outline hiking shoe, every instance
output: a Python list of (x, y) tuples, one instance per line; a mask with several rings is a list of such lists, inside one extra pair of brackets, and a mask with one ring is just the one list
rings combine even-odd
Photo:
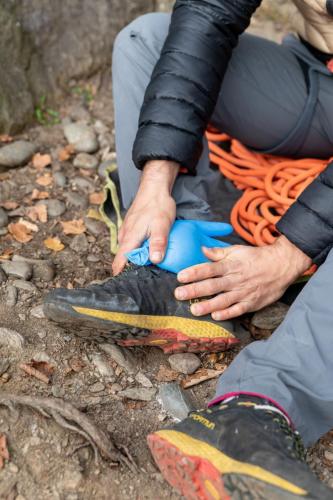
[(94, 284), (87, 287), (72, 290), (66, 289), (55, 289), (47, 295), (44, 305), (44, 311), (47, 318), (57, 322), (66, 324), (78, 335), (93, 340), (115, 342), (123, 346), (147, 345), (160, 347), (166, 352), (183, 352), (222, 351), (239, 342), (232, 334), (232, 322), (216, 322), (209, 316), (197, 318), (190, 313), (190, 302), (177, 301), (174, 296), (174, 291), (177, 285), (177, 276), (154, 266), (143, 267), (130, 265), (118, 276), (111, 278), (100, 284)]
[(188, 500), (294, 500), (298, 498), (315, 499), (333, 499), (333, 491), (318, 480), (304, 462), (304, 450), (298, 433), (293, 431), (285, 416), (268, 402), (259, 398), (241, 396), (226, 404), (221, 403), (207, 410), (189, 413), (188, 418), (168, 429), (155, 432), (148, 436), (148, 444), (155, 461), (166, 480)]

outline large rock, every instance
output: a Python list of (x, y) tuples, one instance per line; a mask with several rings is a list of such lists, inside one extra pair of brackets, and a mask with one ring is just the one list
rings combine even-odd
[(110, 63), (113, 42), (117, 32), (132, 19), (143, 13), (155, 10), (155, 0), (99, 0), (95, 2), (88, 0), (62, 0), (58, 3), (47, 0), (12, 0), (0, 2), (0, 67), (4, 70), (0, 71), (0, 133), (13, 133), (20, 129), (32, 118), (34, 107), (42, 96), (56, 94), (68, 87), (69, 81), (89, 76)]

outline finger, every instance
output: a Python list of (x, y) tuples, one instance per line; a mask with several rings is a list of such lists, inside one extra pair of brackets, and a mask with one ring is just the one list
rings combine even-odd
[(203, 247), (202, 250), (205, 256), (210, 260), (214, 262), (221, 261), (221, 260), (226, 258), (234, 248), (234, 246), (223, 247), (217, 247), (211, 248)]
[(214, 238), (212, 238), (208, 236), (203, 236), (202, 241), (206, 248), (225, 248), (231, 246), (230, 244), (223, 241), (218, 240)]
[(212, 313), (212, 318), (217, 321), (223, 321), (236, 318), (243, 315), (251, 310), (249, 303), (243, 302), (239, 302), (226, 309)]
[(127, 258), (122, 254), (117, 253), (112, 264), (112, 269), (114, 277), (115, 276), (119, 274), (124, 268), (127, 263)]
[(233, 232), (233, 228), (230, 224), (221, 222), (203, 221), (188, 221), (194, 223), (198, 229), (199, 229), (208, 236), (225, 236), (230, 234)]
[(175, 297), (179, 300), (188, 300), (203, 297), (207, 297), (219, 293), (232, 290), (237, 284), (237, 279), (233, 278), (232, 281), (229, 276), (220, 278), (209, 279), (195, 283), (185, 286), (176, 288), (175, 293)]
[(120, 273), (124, 268), (128, 261), (125, 254), (141, 246), (142, 241), (138, 238), (127, 238), (127, 240), (125, 235), (122, 243), (119, 247), (118, 251), (114, 259), (112, 266), (113, 274), (116, 275)]
[(180, 283), (185, 283), (201, 281), (207, 279), (221, 276), (223, 273), (223, 267), (220, 262), (214, 263), (208, 262), (210, 263), (205, 263), (196, 265), (185, 269), (178, 273), (177, 278)]
[(211, 299), (203, 301), (199, 303), (192, 304), (191, 309), (192, 314), (196, 316), (201, 316), (213, 313), (214, 312), (226, 309), (230, 307), (241, 300), (242, 296), (239, 291), (235, 292), (229, 291), (231, 292), (222, 293)]
[(165, 217), (154, 222), (154, 224), (151, 228), (149, 242), (149, 253), (150, 259), (154, 264), (160, 263), (163, 259), (165, 255), (166, 249), (168, 242), (168, 238), (171, 224)]

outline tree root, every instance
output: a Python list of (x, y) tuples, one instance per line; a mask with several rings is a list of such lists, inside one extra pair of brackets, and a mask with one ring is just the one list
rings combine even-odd
[(96, 461), (99, 454), (104, 458), (127, 466), (130, 470), (135, 471), (137, 467), (132, 457), (126, 452), (120, 451), (104, 431), (97, 427), (90, 419), (71, 404), (62, 400), (53, 398), (44, 398), (16, 395), (8, 393), (2, 393), (0, 396), (0, 405), (6, 406), (11, 411), (15, 405), (27, 406), (36, 410), (45, 417), (53, 418), (59, 426), (68, 429), (77, 433), (84, 437), (90, 444), (94, 451)]

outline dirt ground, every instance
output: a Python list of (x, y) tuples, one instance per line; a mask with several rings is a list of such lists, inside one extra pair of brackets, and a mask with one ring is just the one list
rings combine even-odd
[[(111, 275), (111, 260), (107, 229), (88, 214), (97, 208), (96, 201), (103, 185), (102, 168), (81, 168), (73, 165), (75, 156), (67, 149), (62, 124), (43, 125), (37, 124), (15, 139), (28, 139), (35, 144), (39, 153), (52, 156), (50, 164), (44, 167), (36, 161), (0, 173), (0, 201), (5, 207), (11, 223), (15, 224), (22, 219), (36, 226), (26, 233), (31, 240), (24, 243), (17, 241), (17, 233), (7, 225), (0, 230), (0, 251), (1, 261), (18, 263), (17, 256), (26, 257), (28, 266), (34, 273), (32, 277), (0, 276), (0, 437), (6, 435), (9, 454), (2, 467), (0, 448), (0, 498), (10, 500), (44, 500), (133, 499), (180, 498), (163, 481), (151, 458), (146, 443), (146, 434), (172, 422), (161, 406), (156, 390), (171, 379), (181, 382), (185, 376), (171, 370), (167, 356), (157, 348), (133, 348), (125, 362), (118, 362), (105, 347), (88, 342), (44, 318), (39, 307), (46, 292), (54, 287), (64, 286), (69, 288), (88, 285), (91, 281), (105, 279)], [(107, 72), (87, 81), (73, 84), (58, 111), (61, 120), (83, 121), (96, 130), (100, 146), (94, 156), (100, 165), (107, 161), (115, 161), (112, 99), (110, 76)], [(6, 394), (23, 395), (31, 397), (55, 398), (59, 402), (70, 402), (86, 416), (118, 446), (127, 448), (138, 468), (134, 473), (125, 466), (115, 466), (100, 457), (96, 462), (92, 448), (83, 436), (59, 424), (54, 417), (41, 414), (24, 406), (6, 407), (1, 404), (1, 397)], [(333, 434), (328, 433), (308, 454), (308, 461), (317, 475), (333, 487)], [(251, 31), (280, 40), (290, 15), (284, 9), (282, 19), (271, 5), (266, 2), (251, 26)], [(63, 201), (61, 215), (49, 216), (46, 222), (41, 222), (42, 213), (34, 217), (30, 209), (38, 203), (41, 191), (47, 199)], [(187, 389), (196, 407), (201, 407), (213, 396), (216, 383), (215, 379)], [(200, 356), (201, 367), (211, 369), (224, 369), (241, 348), (237, 348), (233, 352)], [(148, 401), (131, 400), (121, 394), (128, 388), (149, 389)], [(85, 230), (77, 235), (64, 233), (62, 222), (80, 220)], [(44, 241), (49, 238), (58, 238), (65, 248), (57, 252), (47, 248)], [(43, 381), (27, 373), (21, 365), (35, 368), (45, 376)], [(50, 121), (53, 114), (41, 109), (45, 120)], [(244, 334), (243, 345), (251, 340), (248, 334)]]

